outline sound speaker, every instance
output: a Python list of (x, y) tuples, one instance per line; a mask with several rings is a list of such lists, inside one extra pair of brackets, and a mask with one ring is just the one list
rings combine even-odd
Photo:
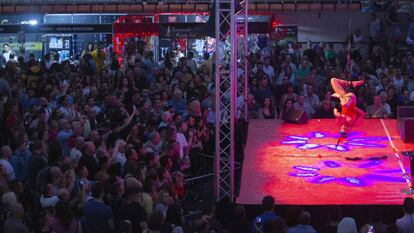
[(283, 118), (285, 122), (293, 123), (298, 124), (304, 124), (308, 122), (308, 117), (306, 112), (302, 110), (291, 109), (285, 113)]
[(401, 138), (404, 143), (413, 143), (414, 141), (414, 106), (399, 106), (397, 109), (397, 128), (399, 132)]

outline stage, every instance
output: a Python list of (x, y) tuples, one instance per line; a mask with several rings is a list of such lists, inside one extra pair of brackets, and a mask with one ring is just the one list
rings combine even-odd
[(242, 171), (240, 194), (236, 202), (242, 204), (260, 204), (264, 195), (273, 195), (279, 205), (380, 205), (401, 204), (407, 195), (410, 179), (409, 159), (401, 154), (401, 151), (414, 150), (414, 144), (405, 144), (401, 141), (396, 128), (396, 120), (365, 120), (357, 124), (348, 138), (337, 147), (336, 146), (340, 127), (334, 119), (312, 120), (308, 124), (298, 125), (286, 123), (279, 120), (250, 120), (247, 143)]

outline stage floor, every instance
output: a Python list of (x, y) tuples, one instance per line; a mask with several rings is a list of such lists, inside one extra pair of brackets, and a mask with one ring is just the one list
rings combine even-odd
[[(409, 196), (403, 192), (409, 188), (409, 180), (403, 174), (410, 171), (408, 159), (399, 152), (414, 149), (414, 144), (405, 144), (401, 141), (396, 128), (396, 120), (365, 120), (356, 125), (347, 139), (335, 149), (340, 127), (335, 120), (311, 120), (308, 124), (299, 125), (284, 123), (278, 120), (250, 120), (248, 137), (243, 166), (240, 193), (236, 203), (245, 204), (261, 204), (261, 199), (266, 195), (271, 195), (275, 197), (277, 204), (288, 205), (335, 205), (344, 204), (348, 205), (369, 204), (401, 204), (404, 198)], [(348, 160), (347, 158), (357, 158), (361, 160)]]

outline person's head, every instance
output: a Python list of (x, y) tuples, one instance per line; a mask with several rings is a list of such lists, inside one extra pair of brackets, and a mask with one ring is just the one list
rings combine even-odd
[(124, 181), (118, 176), (111, 176), (108, 180), (109, 186), (109, 190), (111, 194), (118, 197), (122, 197), (124, 195), (125, 191)]
[(171, 159), (168, 155), (164, 155), (160, 157), (159, 162), (162, 168), (169, 170), (173, 167), (173, 163)]
[(297, 222), (298, 220), (298, 224), (305, 225), (309, 225), (311, 222), (311, 216), (309, 212), (305, 211), (303, 211), (299, 216)]
[(205, 60), (209, 60), (210, 58), (210, 57), (209, 53), (205, 52), (203, 55), (203, 59)]
[(177, 204), (176, 203), (169, 205), (169, 207), (168, 207), (165, 221), (176, 225), (181, 226), (182, 224), (182, 212), (183, 214), (181, 207)]
[(11, 146), (4, 145), (6, 146), (2, 146), (1, 149), (0, 154), (0, 158), (7, 160), (9, 160), (10, 159), (12, 155), (12, 151), (10, 147)]
[(270, 63), (270, 58), (271, 57), (268, 56), (264, 57), (263, 62), (267, 67)]
[(2, 204), (7, 207), (10, 207), (15, 204), (18, 203), (17, 198), (14, 192), (8, 192), (4, 193), (1, 197)]
[(408, 197), (404, 199), (403, 206), (404, 213), (409, 214), (413, 214), (414, 212), (414, 202), (413, 198)]
[(102, 183), (101, 182), (97, 182), (93, 185), (92, 189), (91, 194), (92, 192), (92, 197), (96, 199), (102, 198), (104, 195), (104, 187)]
[(11, 216), (16, 219), (22, 219), (24, 216), (24, 210), (23, 205), (17, 202), (10, 206), (11, 212)]
[(91, 156), (96, 152), (96, 148), (94, 143), (90, 141), (89, 141), (85, 143), (84, 146), (84, 150), (85, 154)]
[(166, 190), (163, 189), (158, 192), (158, 203), (161, 203), (166, 205), (170, 204), (170, 197), (171, 199), (169, 192)]
[(293, 107), (293, 99), (287, 99), (284, 104), (284, 108), (282, 109), (287, 110), (294, 108)]
[(195, 125), (195, 117), (191, 115), (190, 115), (186, 117), (187, 126), (190, 128), (194, 127)]
[(31, 61), (35, 60), (35, 54), (34, 53), (30, 53), (29, 56), (29, 60), (33, 60)]
[(64, 118), (59, 121), (59, 125), (61, 130), (65, 130), (65, 131), (70, 129), (70, 125), (68, 120)]
[(233, 212), (234, 218), (239, 220), (244, 219), (246, 215), (246, 211), (245, 207), (241, 205), (237, 205), (233, 210)]
[(32, 152), (36, 152), (41, 153), (41, 152), (44, 148), (43, 144), (40, 139), (35, 139), (37, 140), (34, 140), (31, 146), (32, 150)]
[(275, 203), (275, 198), (274, 200), (273, 196), (267, 195), (269, 196), (265, 196), (262, 200), (262, 206), (265, 212), (272, 211), (273, 211)]
[(385, 90), (381, 90), (379, 91), (379, 95), (381, 98), (381, 102), (384, 103), (387, 101), (388, 97), (388, 92)]
[(188, 59), (189, 60), (193, 58), (194, 56), (194, 52), (192, 51), (188, 51), (187, 55)]
[(157, 132), (151, 132), (149, 135), (149, 142), (150, 140), (153, 145), (158, 145), (160, 143), (161, 139), (161, 137), (159, 133)]
[(11, 48), (10, 50), (10, 47), (8, 43), (4, 43), (3, 46), (3, 51), (6, 53), (10, 52)]
[(171, 123), (173, 119), (172, 116), (172, 114), (168, 111), (166, 111), (162, 113), (161, 116), (162, 121), (166, 123)]
[(288, 83), (286, 87), (287, 89), (287, 93), (292, 94), (294, 91), (294, 87), (292, 83)]
[(209, 232), (209, 225), (207, 221), (203, 219), (197, 219), (194, 223), (193, 230), (194, 228), (194, 232), (199, 233), (205, 233)]
[(327, 110), (332, 109), (332, 102), (330, 100), (326, 99), (323, 101), (323, 108)]
[(394, 86), (390, 86), (387, 88), (388, 96), (389, 97), (393, 97), (394, 96), (396, 92), (396, 88)]
[(304, 212), (303, 208), (298, 206), (294, 206), (294, 207), (289, 208), (286, 214), (286, 224), (288, 227), (292, 227), (297, 225), (298, 224), (298, 220), (301, 213)]
[(92, 42), (88, 42), (86, 50), (87, 48), (88, 51), (92, 51), (94, 47), (93, 43)]
[(182, 133), (186, 133), (188, 130), (188, 124), (185, 122), (179, 122), (177, 128), (178, 126), (178, 131)]
[(260, 77), (260, 81), (259, 83), (260, 87), (264, 88), (268, 86), (268, 78), (266, 74), (264, 74)]
[(304, 105), (305, 101), (305, 97), (303, 95), (299, 95), (301, 96), (298, 96), (298, 104), (300, 105)]
[(138, 155), (137, 151), (133, 148), (131, 147), (132, 148), (128, 148), (125, 153), (126, 158), (130, 160), (137, 161), (138, 161)]
[(263, 102), (265, 108), (273, 109), (272, 108), (272, 100), (268, 97), (267, 96), (264, 100), (264, 104)]
[(149, 216), (147, 221), (148, 229), (154, 231), (160, 231), (162, 226), (164, 222), (164, 217), (162, 213), (158, 211), (155, 211)]
[(373, 99), (373, 101), (374, 105), (378, 107), (381, 106), (381, 102), (382, 104), (381, 100), (382, 100), (381, 96), (377, 95), (375, 95)]
[(71, 204), (61, 200), (57, 202), (55, 206), (55, 216), (59, 221), (65, 229), (67, 229), (71, 227), (72, 221), (74, 217), (73, 212), (70, 210), (72, 209), (67, 207)]
[(339, 222), (337, 230), (338, 233), (357, 233), (357, 229), (355, 220), (354, 219), (349, 217), (345, 217)]
[(397, 68), (395, 69), (396, 77), (397, 79), (401, 79), (402, 77), (402, 69), (401, 68)]
[(314, 89), (313, 85), (308, 83), (307, 86), (307, 94), (310, 96), (314, 94)]

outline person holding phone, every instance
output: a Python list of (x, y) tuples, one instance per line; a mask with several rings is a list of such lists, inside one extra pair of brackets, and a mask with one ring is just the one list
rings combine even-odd
[(269, 195), (270, 196), (265, 196), (262, 200), (262, 206), (264, 213), (256, 217), (252, 225), (252, 231), (253, 233), (257, 233), (262, 232), (263, 226), (266, 222), (275, 220), (279, 217), (274, 213), (275, 200), (274, 197)]

